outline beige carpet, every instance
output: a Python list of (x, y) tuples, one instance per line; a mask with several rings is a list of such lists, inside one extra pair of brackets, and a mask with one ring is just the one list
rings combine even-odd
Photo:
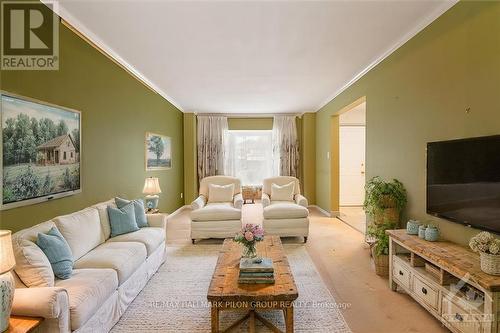
[[(206, 294), (217, 259), (220, 244), (196, 244), (198, 245), (169, 246), (167, 260), (129, 307), (123, 316), (113, 329), (114, 332), (210, 332), (210, 310), (206, 298)], [(295, 332), (331, 332), (346, 333), (351, 332), (338, 307), (343, 304), (337, 304), (322, 281), (303, 244), (284, 244), (299, 292), (299, 298), (296, 303), (295, 316)], [(276, 311), (267, 311), (262, 314), (284, 331), (284, 322), (282, 312)], [(243, 313), (233, 312), (222, 312), (221, 319), (221, 329), (225, 328), (240, 317)], [(245, 322), (236, 332), (246, 332), (248, 329)], [(256, 332), (268, 332), (267, 328), (259, 326)]]

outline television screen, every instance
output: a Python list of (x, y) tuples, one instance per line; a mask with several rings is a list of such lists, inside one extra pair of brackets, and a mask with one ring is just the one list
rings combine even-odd
[(427, 213), (459, 223), (478, 228), (500, 233), (500, 135), (494, 136), (427, 143)]

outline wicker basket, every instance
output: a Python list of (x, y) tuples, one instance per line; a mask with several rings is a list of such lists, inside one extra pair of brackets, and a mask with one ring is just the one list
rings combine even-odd
[(372, 245), (371, 248), (372, 256), (374, 260), (376, 274), (382, 277), (388, 278), (389, 274), (389, 256), (387, 255), (377, 255), (375, 252), (375, 246)]
[(480, 255), (480, 262), (481, 270), (486, 273), (492, 275), (500, 275), (500, 255), (494, 255), (486, 253), (481, 252)]

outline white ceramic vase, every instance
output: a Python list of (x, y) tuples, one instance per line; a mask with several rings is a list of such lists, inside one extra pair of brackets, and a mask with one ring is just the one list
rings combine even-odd
[(8, 329), (9, 325), (9, 321), (11, 313), (12, 305), (14, 294), (15, 289), (14, 280), (11, 273), (7, 271), (7, 273), (0, 275), (0, 332), (3, 332)]

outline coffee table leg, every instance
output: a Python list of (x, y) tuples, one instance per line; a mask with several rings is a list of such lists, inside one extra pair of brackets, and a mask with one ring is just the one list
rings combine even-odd
[(219, 333), (219, 310), (216, 306), (212, 306), (211, 309), (211, 325), (212, 333)]
[(293, 333), (294, 331), (294, 311), (293, 306), (292, 306), (285, 308), (285, 319), (286, 333)]
[(250, 310), (250, 316), (248, 330), (249, 333), (255, 333), (255, 312), (254, 310)]

